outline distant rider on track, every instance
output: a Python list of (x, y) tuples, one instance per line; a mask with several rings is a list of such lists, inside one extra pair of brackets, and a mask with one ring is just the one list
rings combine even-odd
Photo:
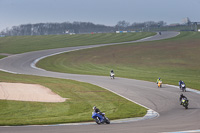
[(112, 69), (110, 72), (110, 75), (115, 73), (114, 72)]
[(180, 89), (181, 89), (181, 85), (183, 81), (181, 80), (180, 79), (179, 84)]
[(112, 70), (111, 69), (110, 74), (111, 80), (113, 78), (114, 80), (114, 71)]
[(160, 77), (157, 79), (157, 85), (159, 81), (162, 81)]

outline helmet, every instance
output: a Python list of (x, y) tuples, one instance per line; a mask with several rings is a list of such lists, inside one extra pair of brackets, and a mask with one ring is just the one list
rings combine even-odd
[(161, 79), (159, 76), (159, 81)]
[(96, 108), (96, 106), (94, 106), (93, 109), (94, 111)]
[(182, 97), (183, 95), (184, 94), (179, 95)]

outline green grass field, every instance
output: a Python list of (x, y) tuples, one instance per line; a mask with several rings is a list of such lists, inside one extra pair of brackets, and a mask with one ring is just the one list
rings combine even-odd
[(179, 36), (170, 39), (158, 41), (150, 42), (136, 43), (102, 47), (92, 49), (76, 51), (45, 58), (36, 65), (47, 70), (54, 71), (70, 73), (88, 74), (97, 75), (109, 75), (109, 71), (113, 68), (117, 77), (121, 77), (130, 78), (155, 82), (158, 77), (160, 77), (163, 79), (163, 83), (168, 84), (178, 85), (178, 80), (183, 80), (188, 87), (200, 90), (200, 77), (199, 79), (200, 71), (200, 33), (194, 32), (182, 32)]
[(123, 98), (104, 89), (97, 86), (86, 83), (79, 82), (70, 80), (40, 77), (36, 76), (31, 76), (10, 74), (2, 72), (0, 72), (0, 81), (7, 82), (17, 82), (26, 83), (39, 84), (49, 88), (56, 93), (65, 98), (69, 98), (68, 100), (62, 103), (53, 103), (33, 102), (11, 101), (4, 100), (0, 100), (0, 126), (7, 125), (28, 125), (35, 124), (33, 125), (44, 124), (51, 124), (75, 122), (80, 122), (93, 121), (91, 117), (92, 112), (92, 108), (94, 105), (100, 108), (102, 112), (106, 112), (107, 116), (111, 119), (115, 119), (124, 118), (144, 116), (146, 113), (146, 109)]
[(0, 55), (0, 59), (5, 57), (7, 56)]
[[(53, 103), (31, 102), (14, 101), (0, 100), (0, 125), (14, 125), (47, 124), (54, 124), (61, 123), (78, 122), (93, 121), (91, 117), (92, 107), (95, 105), (108, 115), (107, 116), (111, 119), (114, 119), (144, 116), (148, 110), (123, 98), (104, 89), (97, 86), (85, 83), (69, 80), (32, 76), (13, 74), (6, 73), (0, 71), (0, 82), (16, 82), (38, 84), (42, 85), (49, 88), (56, 93), (65, 98), (69, 98), (70, 99), (63, 103)], [(0, 38), (0, 53), (7, 53), (11, 54), (20, 53), (37, 50), (71, 46), (74, 46), (94, 44), (136, 40), (145, 37), (155, 34), (153, 33), (132, 33), (130, 34), (115, 34), (81, 35), (69, 36), (65, 35), (61, 36), (34, 36), (14, 37), (10, 37)], [(0, 58), (6, 57), (1, 55), (0, 55)]]
[(143, 32), (139, 33), (132, 33), (118, 34), (114, 33), (100, 34), (86, 34), (66, 35), (58, 35), (38, 36), (21, 36), (5, 37), (1, 37), (0, 40), (0, 53), (5, 53), (14, 54), (40, 50), (49, 49), (79, 46), (90, 45), (108, 43), (121, 42), (138, 40), (139, 39), (154, 35), (156, 34), (154, 33), (146, 32)]

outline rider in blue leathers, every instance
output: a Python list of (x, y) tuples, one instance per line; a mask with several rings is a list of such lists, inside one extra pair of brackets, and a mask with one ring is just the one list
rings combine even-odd
[(185, 83), (181, 80), (180, 79), (179, 84), (180, 90), (181, 88), (181, 84)]
[(103, 118), (102, 114), (99, 109), (95, 106), (94, 105), (93, 109), (95, 113), (95, 117), (96, 116), (100, 118), (100, 122), (104, 121), (103, 120)]

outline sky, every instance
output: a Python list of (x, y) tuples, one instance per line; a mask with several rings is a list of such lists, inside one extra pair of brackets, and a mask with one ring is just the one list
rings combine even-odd
[(0, 32), (4, 29), (9, 28), (23, 24), (30, 24), (52, 22), (59, 22), (57, 23), (66, 22), (72, 22), (76, 21), (83, 22), (91, 22), (95, 24), (101, 24), (109, 26), (114, 26), (119, 21), (125, 20), (131, 24), (135, 22), (156, 21), (154, 22), (163, 21), (168, 23), (166, 24), (177, 23), (182, 23), (182, 20), (187, 17), (194, 22), (200, 22), (200, 0), (0, 0)]

